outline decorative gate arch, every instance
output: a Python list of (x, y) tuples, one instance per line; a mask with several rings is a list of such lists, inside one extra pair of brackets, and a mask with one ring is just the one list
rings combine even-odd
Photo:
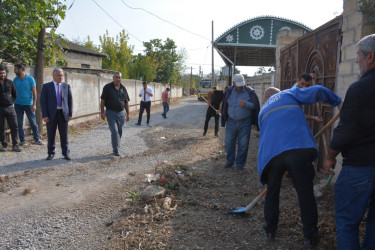
[(214, 46), (227, 66), (232, 66), (233, 63), (236, 66), (275, 66), (276, 35), (279, 31), (284, 29), (291, 30), (303, 30), (304, 35), (312, 30), (311, 29), (300, 23), (290, 20), (273, 16), (262, 16), (247, 20), (234, 26), (218, 37), (213, 43)]

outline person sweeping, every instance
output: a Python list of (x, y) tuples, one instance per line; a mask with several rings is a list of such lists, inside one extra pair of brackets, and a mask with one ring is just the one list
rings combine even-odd
[(312, 104), (320, 101), (330, 104), (333, 108), (341, 103), (341, 98), (325, 87), (318, 85), (307, 88), (294, 88), (281, 91), (273, 87), (266, 89), (265, 94), (265, 103), (260, 111), (258, 120), (260, 131), (258, 158), (258, 171), (261, 183), (267, 185), (267, 192), (265, 200), (264, 211), (265, 220), (264, 229), (267, 241), (273, 241), (278, 228), (279, 214), (279, 197), (282, 180), (285, 171), (288, 171), (298, 195), (302, 221), (305, 247), (311, 248), (315, 247), (322, 237), (317, 227), (318, 219), (318, 215), (317, 206), (313, 190), (313, 181), (315, 173), (312, 163), (318, 156), (318, 152), (314, 137), (306, 121), (304, 113), (301, 106), (304, 104)]

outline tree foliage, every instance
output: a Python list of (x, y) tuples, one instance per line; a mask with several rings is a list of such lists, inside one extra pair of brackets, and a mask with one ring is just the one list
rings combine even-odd
[(145, 53), (150, 59), (151, 64), (156, 70), (156, 76), (154, 81), (164, 83), (166, 84), (170, 82), (175, 83), (181, 77), (181, 73), (182, 66), (181, 62), (184, 58), (175, 51), (177, 47), (172, 39), (167, 38), (163, 43), (161, 39), (154, 39), (149, 42), (144, 42), (143, 44), (145, 48)]
[(51, 27), (53, 28), (48, 32), (52, 35), (46, 37), (45, 49), (46, 51), (46, 64), (50, 64), (58, 54), (58, 45), (54, 42), (56, 35), (54, 31), (55, 28), (65, 16), (66, 5), (59, 0), (0, 0), (0, 27), (2, 36), (0, 40), (0, 57), (10, 62), (32, 64), (36, 62), (37, 40), (37, 36), (42, 27), (46, 28)]
[(94, 50), (98, 52), (100, 52), (100, 48), (96, 46), (90, 38), (90, 36), (86, 36), (88, 37), (86, 39), (82, 41), (78, 39), (74, 39), (73, 42), (78, 44), (84, 47)]
[(102, 67), (104, 68), (121, 72), (123, 78), (129, 78), (129, 66), (132, 61), (133, 57), (132, 52), (133, 54), (133, 46), (128, 46), (128, 40), (129, 40), (128, 36), (123, 29), (116, 38), (110, 37), (108, 31), (104, 35), (99, 37), (100, 43), (100, 52), (105, 54), (108, 56), (103, 59)]
[(138, 54), (134, 59), (131, 64), (129, 70), (130, 78), (135, 79), (141, 79), (150, 82), (154, 80), (156, 76), (156, 68), (153, 67), (152, 59), (148, 56), (142, 55), (143, 54)]

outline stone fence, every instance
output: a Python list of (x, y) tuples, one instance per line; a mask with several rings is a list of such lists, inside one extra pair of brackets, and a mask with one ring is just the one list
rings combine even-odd
[(245, 79), (246, 85), (252, 87), (255, 91), (258, 97), (259, 101), (261, 105), (263, 104), (264, 94), (265, 90), (269, 87), (274, 86), (273, 81), (274, 83), (274, 78), (275, 72), (269, 72), (271, 73), (266, 73), (258, 76), (248, 77)]

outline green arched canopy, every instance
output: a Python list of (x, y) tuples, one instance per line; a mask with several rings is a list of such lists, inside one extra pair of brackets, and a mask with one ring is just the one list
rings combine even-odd
[(272, 16), (262, 16), (247, 20), (233, 27), (220, 36), (213, 42), (214, 46), (226, 64), (227, 66), (232, 65), (231, 61), (237, 66), (275, 66), (275, 61), (276, 35), (281, 30), (299, 30), (303, 30), (304, 34), (311, 31), (311, 29), (300, 23), (286, 19)]

